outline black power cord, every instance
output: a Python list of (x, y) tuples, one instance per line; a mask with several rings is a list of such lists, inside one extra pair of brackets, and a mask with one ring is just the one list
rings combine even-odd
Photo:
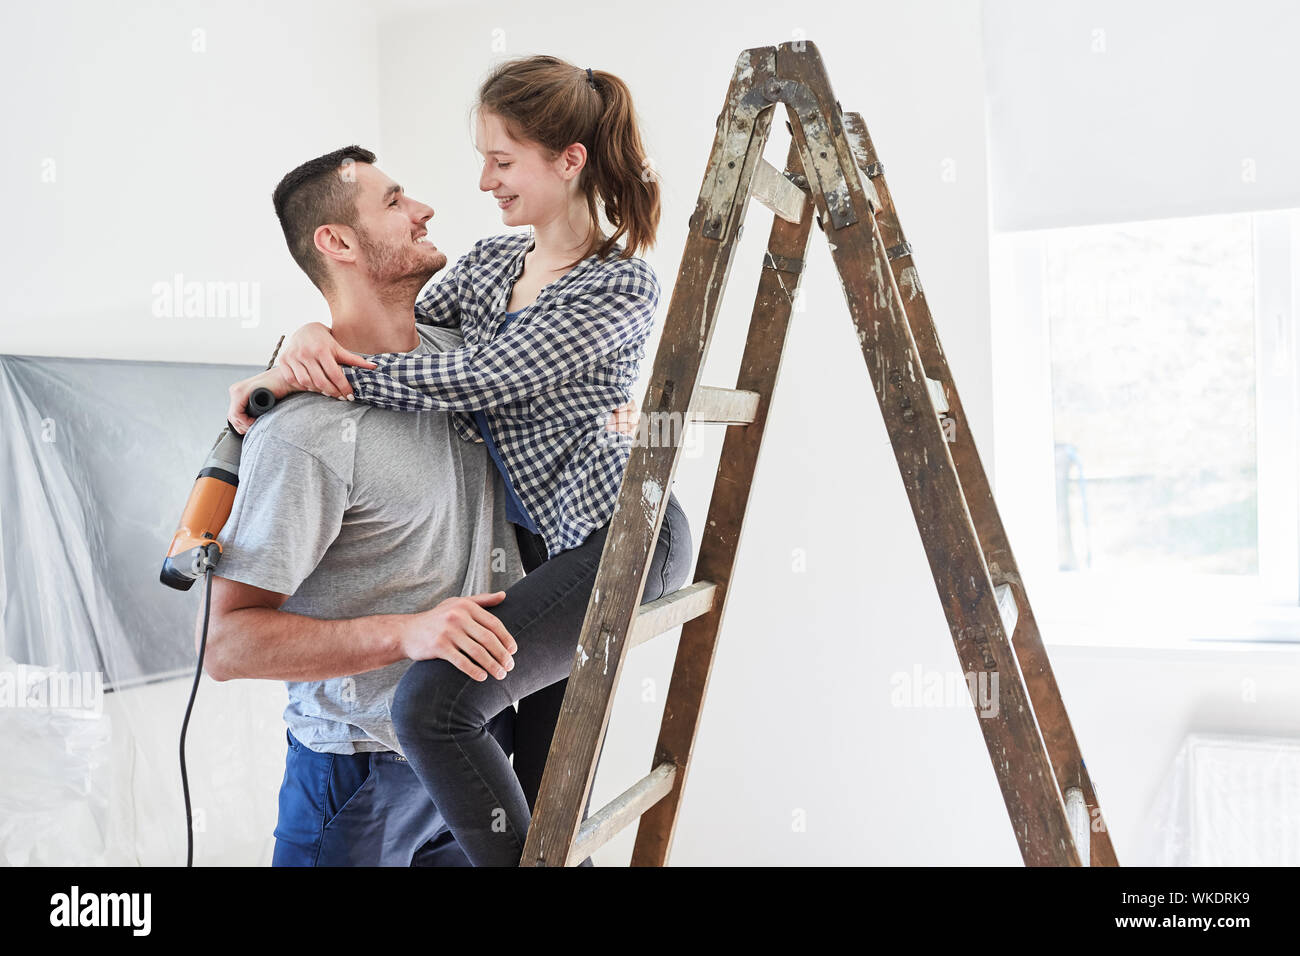
[(185, 712), (180, 735), (179, 748), (180, 768), (186, 816), (187, 844), (186, 867), (193, 867), (193, 822), (186, 763), (185, 748), (186, 732), (202, 674), (209, 621), (213, 572), (210, 567), (203, 573), (206, 580), (204, 606), (203, 623), (194, 680)]
[[(194, 572), (202, 572), (206, 580), (202, 629), (194, 680), (183, 719), (179, 741), (179, 760), (186, 816), (187, 844), (186, 867), (193, 867), (193, 823), (185, 753), (185, 744), (188, 725), (202, 674), (209, 624), (213, 572), (220, 557), (220, 547), (213, 541), (201, 549), (201, 555), (195, 558)], [(277, 402), (272, 391), (264, 386), (253, 390), (246, 405), (246, 413), (253, 417), (258, 417), (271, 409)], [(282, 334), (267, 365), (268, 370), (274, 367), (276, 358), (285, 338)], [(165, 565), (163, 583), (188, 590), (190, 584), (183, 581), (183, 586), (168, 578)], [(205, 538), (212, 538), (213, 534), (205, 534)], [(227, 420), (227, 426), (234, 430)]]

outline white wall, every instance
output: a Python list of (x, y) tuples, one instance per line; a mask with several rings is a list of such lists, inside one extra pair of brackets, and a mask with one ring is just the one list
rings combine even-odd
[(1028, 229), (1111, 221), (1128, 221), (1300, 205), (1300, 127), (1286, 119), (1288, 105), (1300, 82), (1300, 62), (1293, 53), (1300, 33), (1300, 6), (1283, 0), (1241, 0), (1229, 9), (1215, 0), (1125, 2), (1121, 0), (985, 0), (994, 223), (997, 229)]
[[(208, 362), (265, 363), (280, 333), (322, 316), (323, 300), (289, 257), (269, 196), (282, 175), (303, 160), (355, 141), (379, 150), (375, 14), (363, 5), (326, 0), (106, 4), (57, 2), (5, 5), (0, 36), (5, 149), (0, 159), (0, 198), (11, 223), (3, 238), (4, 309), (0, 321), (0, 352)], [(248, 283), (244, 315), (154, 315), (155, 283), (172, 283), (178, 273), (187, 281)]]

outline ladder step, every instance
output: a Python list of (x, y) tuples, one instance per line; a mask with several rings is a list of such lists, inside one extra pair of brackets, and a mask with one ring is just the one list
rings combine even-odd
[(747, 424), (752, 423), (757, 413), (757, 407), (760, 396), (758, 392), (707, 386), (700, 386), (693, 398), (688, 413), (688, 421), (695, 422), (725, 424)]
[(712, 610), (717, 592), (716, 584), (706, 581), (698, 581), (640, 606), (631, 631), (629, 647), (638, 645)]
[(577, 837), (567, 858), (566, 866), (575, 866), (590, 855), (672, 790), (677, 772), (676, 766), (670, 762), (664, 762), (655, 767), (650, 773), (582, 823)]
[(1005, 632), (1009, 640), (1013, 637), (1018, 617), (1018, 607), (1011, 587), (1008, 583), (995, 586), (995, 595), (1000, 615), (1003, 622)]
[(792, 223), (799, 223), (805, 201), (805, 193), (788, 178), (765, 160), (760, 160), (755, 170), (751, 184), (750, 195), (783, 220)]

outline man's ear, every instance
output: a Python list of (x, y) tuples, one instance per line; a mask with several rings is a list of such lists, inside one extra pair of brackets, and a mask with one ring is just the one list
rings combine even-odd
[(338, 224), (326, 224), (318, 227), (315, 231), (313, 237), (315, 247), (325, 257), (339, 263), (356, 262), (358, 245), (354, 229)]

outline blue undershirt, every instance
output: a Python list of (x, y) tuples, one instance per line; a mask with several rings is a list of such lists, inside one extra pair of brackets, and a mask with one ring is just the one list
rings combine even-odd
[[(503, 477), (507, 494), (506, 509), (506, 516), (508, 520), (536, 534), (538, 530), (515, 491), (512, 481), (502, 461), (498, 449), (489, 429), (483, 409), (473, 410), (473, 416), (480, 434), (483, 438), (490, 456)], [(511, 321), (521, 313), (523, 309), (512, 312), (506, 312), (504, 320), (498, 330), (498, 334), (504, 331)]]

